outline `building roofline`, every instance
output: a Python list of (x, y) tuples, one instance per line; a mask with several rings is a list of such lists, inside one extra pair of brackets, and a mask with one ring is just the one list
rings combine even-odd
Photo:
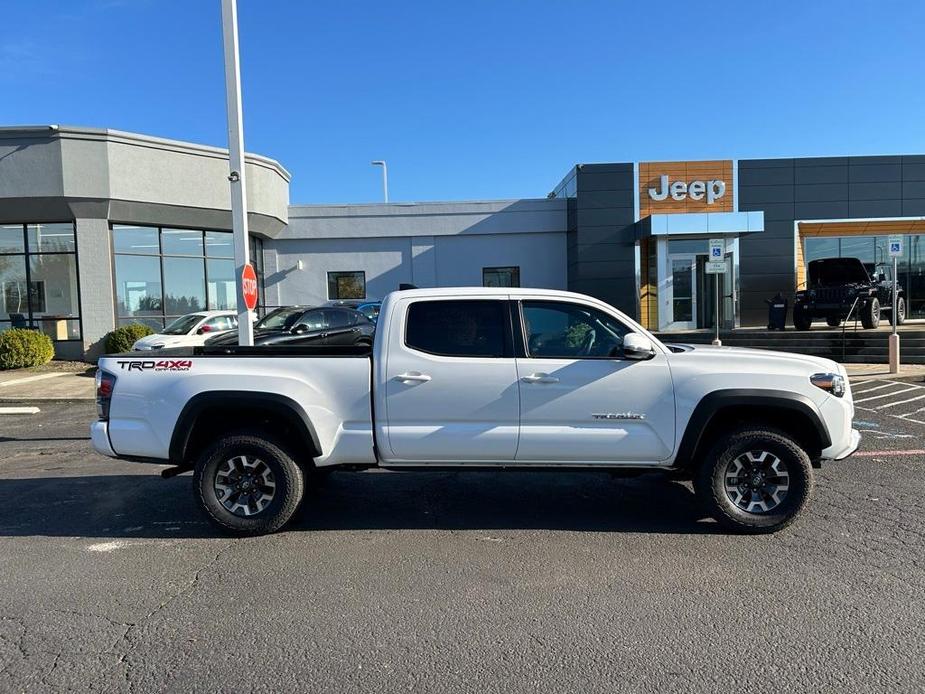
[[(49, 138), (66, 138), (116, 142), (179, 152), (193, 153), (224, 158), (229, 157), (227, 149), (213, 146), (131, 132), (105, 128), (49, 124), (49, 125), (0, 126), (0, 140), (12, 138), (16, 136), (45, 136)], [(245, 153), (245, 162), (273, 169), (289, 183), (291, 179), (290, 172), (276, 160), (259, 154)]]

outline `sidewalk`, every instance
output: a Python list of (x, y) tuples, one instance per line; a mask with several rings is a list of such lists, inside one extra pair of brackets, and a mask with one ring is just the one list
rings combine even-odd
[(846, 364), (845, 366), (851, 381), (856, 382), (871, 379), (901, 379), (915, 381), (925, 381), (925, 365), (901, 365), (899, 374), (890, 374), (888, 364)]
[(30, 370), (22, 369), (11, 371), (0, 371), (0, 402), (29, 402), (47, 400), (91, 400), (95, 398), (94, 368), (88, 364), (79, 372), (74, 368)]

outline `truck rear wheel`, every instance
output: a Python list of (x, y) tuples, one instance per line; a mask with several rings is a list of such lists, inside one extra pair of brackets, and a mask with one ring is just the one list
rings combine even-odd
[[(906, 310), (905, 301), (904, 297), (900, 296), (901, 297), (897, 297), (897, 309), (895, 321), (896, 321), (896, 325), (900, 325), (904, 324), (906, 316)], [(891, 315), (891, 325), (894, 319)]]
[(861, 308), (861, 320), (863, 328), (868, 329), (878, 328), (880, 321), (880, 304), (878, 298), (873, 298)]
[(196, 498), (212, 522), (224, 531), (239, 535), (258, 535), (275, 532), (286, 524), (297, 509), (304, 493), (304, 480), (302, 470), (281, 447), (263, 437), (258, 433), (241, 432), (224, 436), (200, 455), (194, 469), (194, 491)]
[(727, 435), (708, 453), (695, 478), (696, 493), (706, 512), (727, 529), (737, 532), (754, 534), (775, 532), (789, 525), (801, 511), (810, 497), (813, 486), (812, 468), (808, 455), (791, 439), (782, 433), (758, 428), (744, 428)]

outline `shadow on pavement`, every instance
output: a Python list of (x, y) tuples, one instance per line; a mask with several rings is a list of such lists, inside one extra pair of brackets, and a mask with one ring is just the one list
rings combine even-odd
[[(376, 472), (334, 472), (320, 487), (310, 489), (296, 519), (287, 528), (292, 531), (407, 529), (534, 529), (655, 533), (720, 533), (715, 523), (703, 520), (690, 489), (654, 473), (631, 479), (615, 479), (605, 473), (486, 472)], [(0, 498), (16, 501), (0, 506), (0, 536), (179, 538), (217, 537), (222, 534), (207, 523), (194, 502), (189, 474), (167, 480), (155, 475), (99, 475), (91, 476), (0, 479)]]

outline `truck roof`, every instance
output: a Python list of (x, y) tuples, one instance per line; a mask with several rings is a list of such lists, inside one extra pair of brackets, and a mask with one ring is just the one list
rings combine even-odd
[(493, 287), (464, 286), (460, 287), (446, 287), (402, 290), (391, 293), (397, 296), (413, 298), (436, 296), (451, 296), (455, 294), (468, 296), (491, 295), (505, 294), (513, 296), (547, 296), (555, 298), (571, 297), (584, 300), (592, 298), (582, 294), (561, 290), (513, 287)]

